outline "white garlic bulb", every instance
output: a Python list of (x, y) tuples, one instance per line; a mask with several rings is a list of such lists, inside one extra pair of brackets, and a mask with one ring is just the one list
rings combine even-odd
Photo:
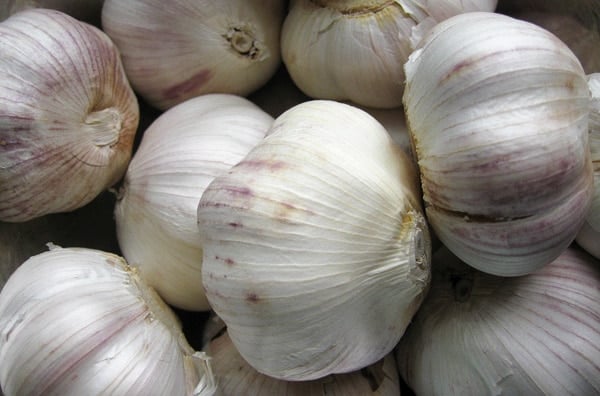
[(149, 285), (155, 288), (164, 300), (171, 305), (188, 310), (208, 310), (209, 306), (204, 294), (201, 277), (202, 249), (196, 218), (198, 203), (205, 188), (216, 176), (227, 171), (241, 160), (263, 138), (273, 122), (272, 117), (245, 98), (229, 94), (207, 94), (188, 100), (164, 112), (145, 130), (138, 148), (128, 168), (115, 209), (118, 241), (123, 255), (130, 265), (138, 267), (141, 274)]
[(401, 392), (397, 366), (395, 360), (394, 354), (390, 353), (379, 361), (363, 369), (354, 372), (343, 374), (333, 374), (323, 378), (310, 381), (287, 381), (275, 379), (259, 373), (250, 366), (241, 356), (231, 341), (226, 331), (213, 339), (203, 350), (211, 357), (211, 365), (218, 387), (220, 396), (237, 396), (241, 395), (250, 396), (273, 395), (300, 396), (321, 396), (325, 395), (354, 396), (399, 396)]
[(312, 98), (349, 101), (364, 106), (379, 108), (392, 108), (401, 106), (405, 75), (401, 65), (405, 63), (413, 49), (412, 44), (432, 24), (455, 14), (472, 11), (494, 11), (497, 0), (443, 0), (426, 2), (410, 0), (406, 1), (368, 0), (295, 0), (290, 2), (290, 8), (284, 22), (281, 34), (282, 59), (293, 80), (302, 91)]
[(594, 172), (594, 193), (591, 208), (587, 215), (586, 220), (576, 237), (576, 242), (588, 252), (598, 258), (600, 258), (600, 73), (588, 74), (588, 84), (592, 95), (591, 108), (589, 120), (589, 140)]
[(120, 48), (127, 74), (135, 90), (152, 105), (164, 110), (192, 97), (208, 93), (226, 93), (246, 95), (264, 85), (276, 71), (281, 62), (279, 44), (279, 37), (285, 9), (285, 2), (281, 0), (229, 0), (213, 1), (173, 0), (166, 5), (162, 0), (105, 0), (102, 12), (102, 27)]
[(523, 277), (497, 277), (480, 272), (463, 263), (444, 249), (435, 253), (432, 264), (433, 278), (430, 291), (407, 331), (400, 341), (396, 355), (401, 375), (417, 395), (461, 395), (526, 395), (530, 396), (561, 395), (600, 395), (600, 262), (581, 250), (571, 247), (562, 253), (556, 260), (539, 270)]
[(552, 261), (573, 241), (590, 206), (593, 190), (593, 176), (588, 137), (588, 123), (590, 96), (585, 75), (578, 60), (566, 45), (548, 31), (533, 24), (495, 13), (466, 13), (448, 19), (435, 27), (405, 65), (407, 80), (404, 101), (411, 140), (420, 171), (427, 217), (438, 238), (465, 262), (483, 271), (497, 275), (510, 276), (528, 273)]
[(119, 256), (101, 251), (83, 248), (56, 248), (31, 257), (14, 272), (0, 293), (0, 384), (5, 395), (120, 395), (210, 395), (214, 393), (214, 383), (206, 354), (194, 351), (186, 341), (177, 318), (152, 289), (145, 285), (136, 272)]
[(131, 155), (134, 137), (139, 119), (139, 109), (136, 98), (125, 76), (117, 49), (108, 37), (98, 29), (58, 11), (43, 9), (31, 9), (14, 14), (0, 24), (0, 95), (0, 221), (25, 221), (46, 214), (74, 210), (90, 202), (100, 193), (118, 181), (124, 174)]
[(312, 100), (296, 105), (277, 117), (267, 136), (238, 164), (212, 181), (203, 194), (198, 207), (198, 221), (204, 249), (202, 276), (207, 298), (215, 312), (226, 323), (230, 337), (244, 359), (259, 372), (276, 378), (290, 380), (312, 380), (332, 374), (355, 371), (381, 359), (395, 346), (423, 298), (429, 281), (430, 238), (421, 208), (416, 171), (400, 147), (394, 143), (382, 125), (364, 111), (350, 105), (324, 100)]

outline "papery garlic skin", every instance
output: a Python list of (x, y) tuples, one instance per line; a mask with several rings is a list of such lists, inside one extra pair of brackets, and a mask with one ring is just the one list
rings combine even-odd
[(5, 395), (98, 395), (102, 394), (129, 395), (191, 395), (196, 389), (200, 395), (213, 395), (212, 378), (208, 378), (209, 369), (203, 354), (196, 354), (186, 341), (175, 315), (126, 263), (121, 257), (101, 251), (83, 248), (56, 248), (32, 257), (21, 265), (13, 274), (0, 293), (0, 384)]
[(195, 96), (208, 93), (229, 93), (245, 96), (265, 84), (276, 71), (281, 62), (279, 46), (279, 36), (284, 14), (285, 2), (281, 0), (232, 0), (212, 1), (174, 0), (167, 5), (162, 0), (106, 0), (102, 12), (102, 27), (120, 48), (127, 74), (135, 90), (152, 105), (164, 110)]
[(417, 395), (532, 395), (596, 395), (600, 393), (600, 266), (598, 261), (580, 249), (571, 247), (562, 253), (556, 260), (539, 270), (523, 277), (497, 277), (480, 272), (463, 263), (444, 249), (436, 252), (432, 261), (433, 277), (431, 288), (418, 313), (400, 341), (396, 355), (401, 375)]
[(331, 101), (312, 100), (295, 106), (277, 117), (266, 138), (226, 174), (216, 177), (204, 192), (198, 207), (198, 221), (204, 248), (202, 275), (207, 298), (215, 312), (226, 323), (230, 337), (245, 360), (261, 373), (285, 380), (312, 380), (331, 374), (354, 371), (378, 361), (394, 347), (424, 297), (429, 280), (430, 238), (421, 209), (415, 169), (409, 159), (374, 118), (356, 107)]
[(588, 137), (588, 123), (590, 96), (582, 66), (568, 47), (549, 32), (533, 24), (495, 13), (468, 13), (450, 18), (434, 27), (420, 49), (414, 52), (405, 66), (407, 81), (404, 102), (413, 149), (420, 171), (423, 194), (429, 223), (442, 242), (464, 261), (481, 270), (495, 275), (512, 276), (529, 273), (555, 259), (574, 239), (590, 206), (593, 192), (593, 176)]
[(330, 99), (348, 101), (365, 106), (379, 108), (392, 108), (401, 106), (405, 75), (401, 65), (405, 63), (413, 49), (413, 41), (419, 41), (414, 37), (422, 34), (432, 24), (459, 13), (473, 11), (494, 11), (497, 0), (468, 1), (445, 0), (430, 2), (407, 0), (388, 1), (384, 0), (369, 1), (361, 0), (295, 0), (290, 3), (290, 8), (284, 22), (281, 34), (282, 59), (296, 85), (307, 95), (316, 99)]
[(144, 132), (140, 145), (130, 163), (115, 208), (115, 216), (119, 245), (123, 255), (130, 265), (136, 266), (148, 284), (156, 289), (163, 299), (170, 304), (186, 310), (208, 310), (209, 306), (204, 293), (201, 276), (202, 248), (196, 217), (198, 203), (205, 188), (217, 176), (225, 172), (244, 158), (249, 151), (262, 140), (273, 122), (272, 117), (245, 98), (228, 94), (206, 94), (186, 101), (164, 112)]
[(401, 392), (397, 367), (393, 353), (388, 354), (381, 360), (361, 370), (345, 374), (333, 375), (320, 379), (309, 381), (287, 381), (271, 378), (257, 372), (245, 361), (236, 349), (227, 333), (223, 332), (207, 344), (204, 350), (211, 358), (211, 365), (219, 390), (219, 396), (233, 396), (244, 395), (249, 396), (272, 395), (301, 396), (321, 396), (325, 395), (340, 396), (399, 396)]
[(600, 73), (588, 74), (588, 83), (592, 97), (591, 104), (591, 109), (589, 119), (589, 140), (594, 172), (594, 194), (590, 210), (587, 215), (586, 220), (576, 237), (576, 242), (587, 251), (597, 258), (600, 258)]
[(119, 181), (125, 172), (132, 151), (133, 141), (139, 119), (138, 103), (124, 73), (117, 49), (107, 36), (98, 29), (57, 11), (44, 9), (32, 9), (15, 14), (0, 24), (0, 72), (3, 76), (0, 82), (0, 221), (16, 222), (29, 220), (46, 214), (74, 210), (92, 201), (98, 194)]

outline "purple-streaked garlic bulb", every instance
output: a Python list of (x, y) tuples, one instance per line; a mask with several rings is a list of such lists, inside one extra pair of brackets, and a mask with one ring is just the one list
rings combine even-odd
[(435, 26), (405, 65), (407, 80), (404, 103), (413, 150), (419, 168), (427, 218), (436, 235), (455, 254), (474, 267), (491, 274), (509, 276), (526, 274), (554, 260), (573, 241), (589, 210), (593, 193), (593, 173), (588, 134), (591, 98), (585, 73), (573, 52), (552, 33), (534, 24), (495, 13), (476, 12), (452, 17)]
[(282, 0), (176, 0), (166, 3), (161, 0), (105, 0), (102, 12), (102, 27), (120, 48), (127, 74), (135, 90), (151, 105), (164, 110), (195, 96), (207, 93), (230, 93), (244, 96), (263, 86), (275, 73), (281, 63), (279, 43), (279, 36), (284, 15), (286, 2)]
[(118, 50), (108, 36), (97, 28), (77, 20), (59, 11), (44, 9), (31, 9), (14, 14), (0, 24), (0, 123), (0, 221), (25, 221), (50, 213), (71, 211), (85, 205), (122, 178), (131, 156), (134, 137), (139, 120), (139, 109), (137, 101), (123, 70)]

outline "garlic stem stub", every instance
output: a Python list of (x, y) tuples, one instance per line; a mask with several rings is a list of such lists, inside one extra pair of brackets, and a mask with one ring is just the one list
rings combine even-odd
[(312, 100), (294, 106), (278, 117), (264, 139), (239, 163), (228, 172), (215, 178), (204, 192), (198, 206), (198, 222), (204, 250), (202, 276), (206, 295), (214, 311), (226, 323), (230, 337), (244, 359), (258, 371), (272, 377), (288, 380), (310, 380), (361, 369), (383, 358), (397, 343), (425, 294), (430, 277), (429, 261), (431, 246), (428, 230), (421, 208), (416, 171), (409, 158), (393, 141), (383, 126), (367, 113), (351, 105), (325, 100)]
[(208, 93), (229, 93), (245, 96), (263, 86), (275, 73), (281, 62), (279, 44), (279, 37), (285, 10), (285, 2), (281, 0), (223, 0), (219, 1), (201, 0), (176, 0), (169, 2), (168, 6), (161, 0), (105, 0), (102, 12), (102, 27), (120, 49), (127, 74), (134, 88), (147, 102), (161, 110), (165, 110), (192, 97)]
[(139, 146), (128, 168), (115, 208), (115, 217), (118, 241), (123, 255), (130, 265), (137, 267), (147, 283), (155, 289), (167, 303), (182, 309), (198, 311), (208, 310), (209, 306), (202, 287), (201, 269), (202, 261), (202, 246), (196, 219), (198, 203), (205, 189), (216, 176), (226, 172), (245, 157), (248, 152), (264, 138), (273, 121), (272, 117), (245, 98), (229, 94), (206, 94), (188, 100), (162, 113), (145, 131)]
[(175, 314), (120, 256), (98, 250), (83, 248), (61, 248), (54, 245), (49, 251), (33, 256), (22, 264), (11, 276), (0, 293), (0, 382), (4, 395), (98, 395), (102, 394), (129, 395), (213, 395), (215, 386), (208, 359), (205, 353), (194, 351), (187, 342)]
[(426, 2), (410, 0), (342, 0), (296, 0), (291, 2), (283, 24), (281, 35), (282, 60), (295, 83), (305, 94), (315, 99), (328, 99), (353, 102), (359, 105), (377, 108), (394, 108), (402, 105), (402, 96), (405, 77), (402, 67), (412, 51), (414, 42), (435, 23), (455, 14), (472, 11), (495, 11), (496, 0), (465, 1), (461, 0), (442, 0)]
[(399, 343), (396, 356), (401, 375), (417, 395), (461, 396), (466, 395), (596, 395), (600, 393), (600, 265), (599, 261), (574, 245), (563, 252), (556, 260), (537, 271), (521, 277), (499, 277), (483, 273), (467, 265), (444, 248), (434, 254), (432, 264), (433, 277), (430, 291), (416, 316)]
[(98, 29), (58, 11), (45, 9), (31, 9), (14, 14), (0, 24), (0, 73), (4, 76), (0, 81), (0, 221), (17, 222), (29, 220), (49, 213), (66, 212), (82, 207), (118, 181), (124, 174), (131, 155), (134, 137), (139, 120), (139, 109), (137, 100), (124, 73), (118, 51), (108, 36)]
[(594, 172), (594, 193), (591, 207), (587, 215), (585, 223), (579, 231), (576, 238), (576, 242), (587, 251), (595, 257), (600, 259), (600, 73), (588, 74), (588, 83), (592, 97), (591, 104), (591, 109), (589, 119), (589, 140)]
[(420, 171), (424, 202), (429, 223), (442, 242), (459, 257), (476, 268), (495, 275), (514, 276), (529, 273), (555, 259), (574, 239), (590, 207), (593, 191), (593, 173), (588, 134), (590, 95), (586, 78), (580, 63), (570, 49), (550, 32), (533, 24), (495, 13), (466, 13), (448, 19), (435, 27), (405, 65), (407, 80), (404, 102), (412, 145)]
[(218, 387), (220, 396), (235, 396), (244, 395), (249, 396), (272, 395), (301, 396), (321, 396), (325, 395), (354, 396), (400, 396), (399, 376), (394, 354), (390, 353), (379, 361), (363, 369), (354, 372), (343, 374), (333, 374), (323, 378), (310, 381), (285, 381), (269, 377), (259, 373), (244, 360), (235, 347), (226, 331), (216, 337), (203, 349), (211, 358), (211, 365)]

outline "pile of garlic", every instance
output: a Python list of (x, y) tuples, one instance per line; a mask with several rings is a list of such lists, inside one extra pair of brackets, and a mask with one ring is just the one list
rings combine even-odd
[(0, 90), (0, 395), (162, 394), (183, 395), (321, 395), (600, 394), (600, 253), (598, 137), (600, 114), (600, 32), (595, 18), (600, 8), (587, 0), (559, 5), (559, 1), (441, 0), (436, 2), (367, 0), (171, 1), (167, 6), (155, 0), (16, 0), (0, 7), (0, 69), (5, 73)]

